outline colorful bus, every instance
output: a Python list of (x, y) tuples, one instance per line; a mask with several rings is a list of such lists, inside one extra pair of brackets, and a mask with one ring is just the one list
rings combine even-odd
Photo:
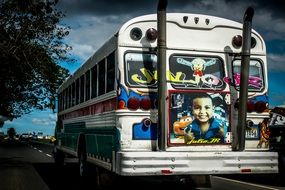
[[(243, 24), (223, 18), (206, 15), (182, 13), (166, 13), (166, 19), (165, 60), (164, 64), (166, 72), (161, 74), (167, 78), (164, 87), (166, 91), (165, 101), (161, 102), (158, 92), (159, 70), (159, 60), (158, 40), (159, 32), (157, 14), (139, 16), (128, 21), (71, 76), (58, 88), (58, 119), (56, 129), (55, 163), (63, 163), (65, 155), (69, 154), (78, 157), (80, 175), (84, 175), (86, 163), (94, 163), (102, 171), (108, 171), (119, 176), (183, 176), (219, 174), (235, 174), (278, 173), (278, 153), (269, 151), (268, 140), (268, 124), (269, 117), (268, 104), (268, 83), (266, 53), (265, 43), (261, 35), (251, 29), (249, 71), (248, 82), (246, 124), (244, 128), (244, 148), (236, 149), (236, 139), (239, 134), (238, 122), (239, 96), (242, 68), (242, 46)], [(164, 127), (159, 125), (159, 105), (164, 105), (165, 123)], [(100, 171), (95, 174), (100, 176)]]

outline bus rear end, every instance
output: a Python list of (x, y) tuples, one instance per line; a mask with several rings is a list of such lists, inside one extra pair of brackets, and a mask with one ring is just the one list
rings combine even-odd
[[(116, 112), (117, 127), (120, 132), (120, 151), (115, 153), (115, 157), (113, 171), (121, 175), (133, 176), (211, 174), (278, 173), (278, 157), (277, 153), (269, 151), (268, 111), (266, 50), (264, 41), (258, 33), (253, 30), (249, 67), (247, 121), (245, 128), (245, 150), (235, 151), (235, 139), (238, 133), (238, 118), (240, 81), (242, 24), (228, 20), (207, 15), (174, 13), (167, 14), (166, 29), (166, 84), (166, 97), (163, 103), (165, 108), (165, 126), (158, 126), (158, 98), (157, 83), (158, 79), (157, 50), (157, 24), (156, 15), (149, 15), (136, 18), (123, 25), (118, 34), (118, 68), (120, 75), (118, 87), (118, 108)], [(166, 138), (165, 143), (161, 149), (160, 138)]]

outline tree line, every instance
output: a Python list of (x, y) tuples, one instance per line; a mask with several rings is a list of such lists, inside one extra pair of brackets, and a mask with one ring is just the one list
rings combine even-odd
[(42, 110), (46, 108), (55, 109), (54, 104), (56, 97), (56, 90), (69, 74), (68, 70), (60, 66), (60, 61), (71, 62), (75, 61), (68, 54), (71, 47), (62, 41), (69, 33), (69, 27), (60, 24), (61, 19), (65, 16), (64, 13), (56, 9), (57, 0), (2, 0), (0, 6), (0, 99), (0, 125), (5, 120), (4, 118), (11, 119), (16, 118), (28, 113), (35, 109)]

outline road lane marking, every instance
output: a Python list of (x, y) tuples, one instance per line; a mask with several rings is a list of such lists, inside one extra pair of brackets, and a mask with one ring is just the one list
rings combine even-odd
[(41, 150), (39, 149), (36, 148), (38, 147), (34, 147), (32, 146), (30, 147), (36, 150), (38, 150), (38, 152), (43, 153), (47, 156), (50, 157), (54, 157), (52, 155), (45, 153)]
[(272, 190), (280, 190), (278, 189), (266, 186), (264, 186), (252, 183), (245, 182), (231, 179), (220, 177), (216, 176), (212, 176), (212, 177), (223, 180), (233, 182), (242, 184), (246, 185), (250, 185), (256, 187), (267, 189)]

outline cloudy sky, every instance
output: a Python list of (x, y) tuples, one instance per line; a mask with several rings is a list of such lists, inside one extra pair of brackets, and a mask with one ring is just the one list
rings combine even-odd
[[(240, 0), (238, 1), (228, 0), (168, 0), (167, 12), (178, 12), (204, 14), (227, 18), (239, 22), (243, 22), (243, 15), (246, 8), (250, 6), (254, 8), (255, 12), (253, 19), (253, 28), (262, 35), (266, 43), (268, 56), (269, 78), (269, 103), (271, 108), (278, 105), (285, 105), (285, 89), (284, 85), (285, 81), (285, 10), (284, 12), (285, 3), (281, 0), (267, 1), (269, 0)], [(76, 69), (89, 57), (108, 39), (116, 32), (123, 23), (136, 16), (140, 16), (144, 14), (156, 14), (158, 1), (154, 0), (142, 0), (140, 1), (128, 0), (59, 0), (58, 9), (63, 11), (67, 15), (60, 24), (72, 27), (69, 35), (65, 40), (73, 48), (71, 54), (78, 61), (74, 64), (63, 64), (63, 66), (68, 68), (71, 73)], [(34, 130), (34, 126), (38, 126), (38, 129), (47, 133), (53, 133), (56, 117), (52, 112), (47, 110), (45, 113), (34, 113), (5, 124), (4, 128), (12, 126), (22, 131), (27, 131)], [(23, 126), (24, 121), (26, 126)]]

